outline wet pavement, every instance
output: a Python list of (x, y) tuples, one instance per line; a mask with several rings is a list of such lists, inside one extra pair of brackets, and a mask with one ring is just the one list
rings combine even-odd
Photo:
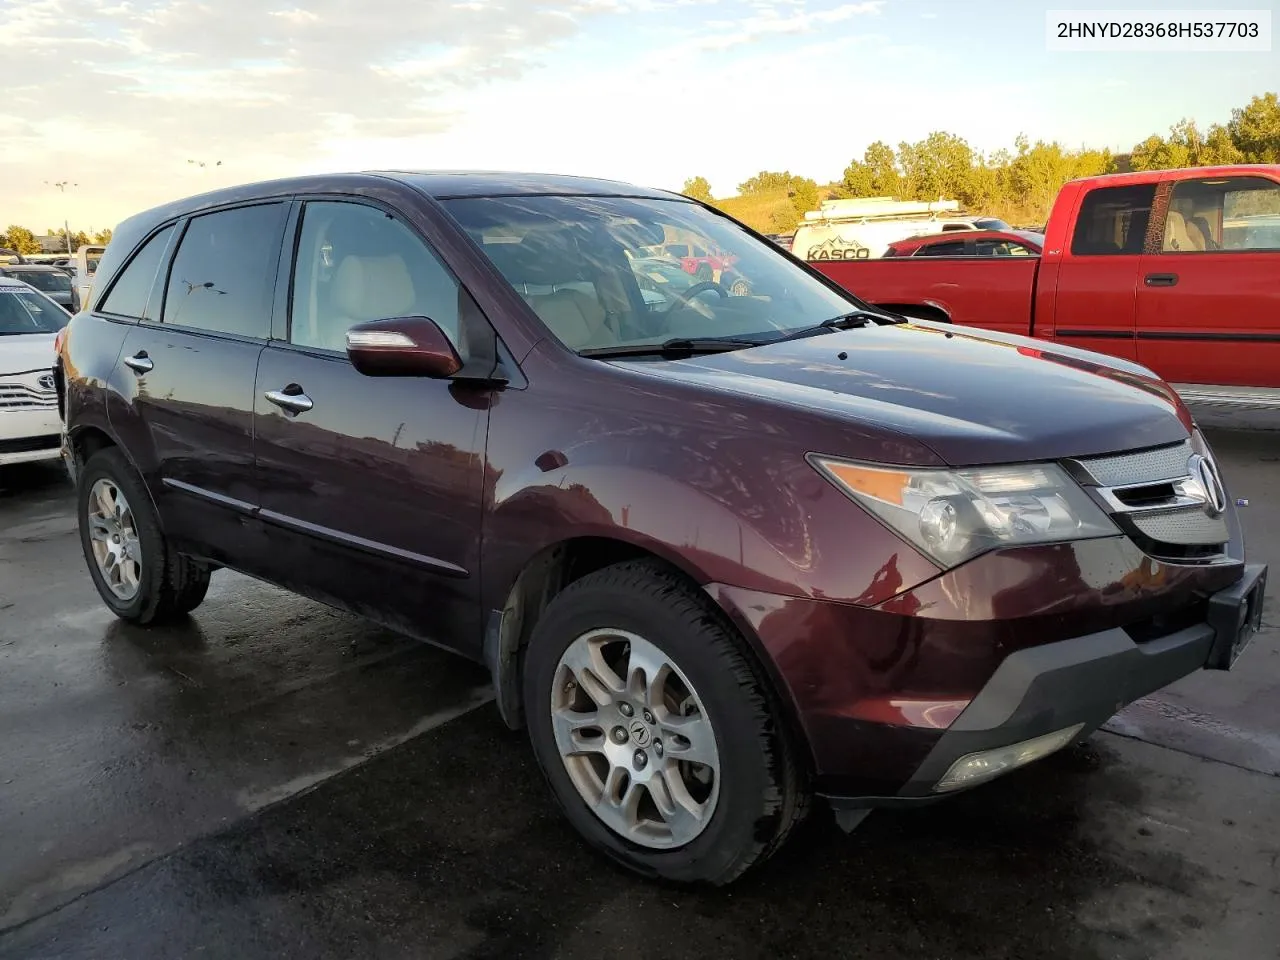
[[(1280, 957), (1280, 632), (1268, 626), (1231, 674), (1201, 673), (1130, 707), (1085, 745), (927, 810), (875, 813), (849, 838), (819, 815), (770, 863), (727, 890), (693, 892), (635, 880), (587, 851), (555, 812), (523, 737), (501, 726), (480, 668), (234, 574), (218, 573), (208, 599), (180, 630), (142, 631), (118, 623), (101, 606), (82, 564), (67, 482), (56, 469), (29, 467), (0, 473), (0, 957), (97, 957), (730, 958), (1123, 958), (1274, 960)], [(1252, 501), (1244, 515), (1251, 557), (1280, 563), (1280, 431), (1243, 430), (1231, 421), (1210, 434), (1234, 494)]]

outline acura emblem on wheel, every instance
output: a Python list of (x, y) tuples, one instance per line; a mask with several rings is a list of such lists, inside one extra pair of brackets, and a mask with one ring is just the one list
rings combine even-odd
[(647, 725), (639, 720), (633, 720), (629, 727), (632, 738), (636, 745), (642, 747), (647, 747), (651, 739), (651, 734)]

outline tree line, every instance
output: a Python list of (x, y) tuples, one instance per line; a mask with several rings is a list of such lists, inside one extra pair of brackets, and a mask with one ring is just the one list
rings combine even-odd
[[(5, 232), (0, 233), (0, 247), (24, 255), (37, 255), (43, 252), (36, 233), (29, 228), (18, 225), (10, 225)], [(71, 243), (73, 251), (86, 244), (105, 245), (111, 239), (112, 233), (110, 228), (91, 233), (76, 231), (71, 233)], [(67, 230), (63, 228), (55, 229), (50, 228), (43, 236), (58, 237), (61, 241), (60, 250), (65, 251), (66, 247)]]
[(1126, 170), (1149, 170), (1237, 163), (1280, 163), (1280, 102), (1275, 91), (1253, 97), (1247, 105), (1233, 110), (1230, 121), (1201, 130), (1193, 120), (1183, 119), (1164, 137), (1154, 134), (1134, 146), (1129, 154), (1112, 154), (1108, 149), (1070, 149), (1061, 143), (1017, 137), (1013, 148), (984, 153), (975, 150), (960, 136), (944, 131), (933, 132), (920, 141), (892, 146), (880, 140), (868, 146), (860, 159), (851, 160), (840, 180), (821, 187), (815, 180), (783, 171), (762, 171), (739, 185), (737, 197), (714, 199), (707, 179), (698, 175), (685, 181), (683, 194), (715, 205), (761, 231), (790, 232), (806, 211), (817, 209), (819, 199), (887, 196), (915, 200), (955, 199), (966, 209), (1000, 217), (1016, 225), (1042, 225), (1061, 186), (1070, 179)]

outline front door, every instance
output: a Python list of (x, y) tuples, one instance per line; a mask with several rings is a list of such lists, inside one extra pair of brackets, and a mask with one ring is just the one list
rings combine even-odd
[[(153, 491), (165, 531), (186, 550), (217, 560), (245, 557), (246, 516), (253, 506), (253, 373), (270, 332), (272, 296), (288, 204), (266, 203), (201, 215), (152, 237), (124, 270), (98, 309), (108, 316), (137, 318), (123, 345), (119, 375), (126, 386), (126, 407), (110, 411), (112, 425), (135, 456)], [(169, 231), (182, 230), (168, 273), (163, 268)]]
[(262, 522), (272, 547), (273, 579), (289, 588), (343, 606), (391, 626), (458, 649), (480, 641), (479, 574), (484, 449), (489, 388), (421, 377), (365, 377), (356, 371), (345, 354), (345, 333), (354, 323), (403, 316), (425, 316), (435, 320), (464, 352), (459, 330), (460, 287), (417, 233), (379, 209), (353, 202), (312, 201), (303, 207), (292, 279), (288, 342), (273, 342), (260, 357), (255, 395), (256, 464)]
[(1280, 387), (1280, 182), (1259, 176), (1178, 179), (1172, 184), (1158, 253), (1143, 258), (1138, 301), (1137, 343), (1139, 360), (1170, 382), (1235, 386)]
[(1134, 338), (1138, 275), (1155, 188), (1155, 183), (1116, 187), (1100, 187), (1087, 191), (1080, 204), (1069, 249), (1064, 250), (1056, 273), (1052, 337), (1062, 343), (1131, 360), (1137, 360)]

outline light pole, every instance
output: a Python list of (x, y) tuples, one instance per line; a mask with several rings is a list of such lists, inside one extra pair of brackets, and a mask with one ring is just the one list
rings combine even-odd
[[(44, 184), (53, 186), (60, 190), (64, 196), (68, 187), (77, 188), (79, 183), (74, 183), (67, 180), (52, 182), (46, 180)], [(64, 217), (64, 233), (67, 245), (67, 251), (70, 256), (74, 256), (74, 252), (72, 248), (72, 240), (69, 228), (69, 223)]]

